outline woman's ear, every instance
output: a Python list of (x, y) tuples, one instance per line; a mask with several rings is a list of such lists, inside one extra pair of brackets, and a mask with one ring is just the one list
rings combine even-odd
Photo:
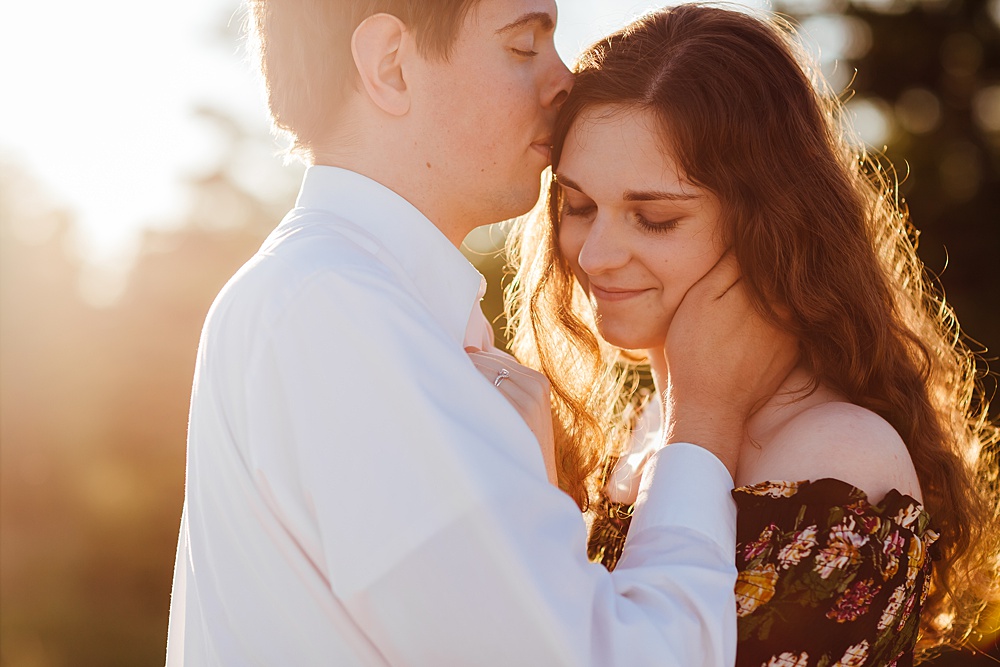
[(409, 112), (410, 98), (402, 66), (403, 54), (401, 49), (407, 36), (407, 28), (401, 20), (391, 14), (381, 13), (366, 18), (354, 31), (351, 43), (352, 53), (360, 80), (372, 102), (388, 114), (400, 116)]

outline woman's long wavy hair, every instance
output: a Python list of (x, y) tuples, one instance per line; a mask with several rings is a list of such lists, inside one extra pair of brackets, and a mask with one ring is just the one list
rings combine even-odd
[[(845, 138), (840, 105), (795, 45), (787, 23), (712, 6), (684, 5), (650, 14), (592, 46), (577, 60), (575, 85), (561, 112), (555, 133), (553, 164), (557, 166), (568, 130), (582, 110), (605, 104), (657, 113), (668, 142), (690, 180), (714, 193), (723, 204), (725, 232), (737, 257), (749, 293), (762, 315), (798, 336), (802, 364), (820, 382), (887, 420), (904, 439), (918, 474), (926, 506), (940, 534), (933, 589), (924, 607), (919, 649), (963, 641), (974, 626), (986, 600), (995, 599), (998, 564), (997, 480), (992, 458), (999, 432), (987, 417), (987, 402), (977, 382), (975, 358), (961, 338), (955, 316), (926, 275), (916, 252), (916, 235), (897, 193), (894, 174)], [(510, 258), (517, 271), (507, 290), (514, 353), (551, 378), (561, 485), (586, 511), (611, 457), (618, 453), (628, 430), (622, 427), (630, 389), (621, 354), (596, 336), (591, 307), (556, 244), (561, 206), (557, 184), (552, 181), (545, 201), (510, 234)]]

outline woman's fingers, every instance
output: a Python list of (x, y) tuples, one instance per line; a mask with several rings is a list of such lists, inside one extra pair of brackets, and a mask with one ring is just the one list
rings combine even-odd
[[(498, 351), (476, 351), (468, 353), (473, 362), (483, 375), (500, 389), (512, 380), (539, 401), (544, 400), (548, 406), (550, 386), (547, 378), (542, 374), (518, 363), (511, 355)], [(502, 373), (505, 377), (501, 378)]]
[(510, 355), (497, 350), (487, 351), (467, 349), (468, 354), (476, 367), (485, 378), (490, 381), (517, 411), (532, 431), (539, 443), (549, 479), (553, 484), (557, 483), (554, 448), (554, 439), (552, 426), (549, 382), (544, 375), (521, 365)]
[(716, 455), (734, 473), (747, 418), (766, 398), (770, 397), (795, 365), (798, 355), (797, 341), (788, 333), (759, 314), (745, 284), (739, 278), (738, 266), (732, 253), (727, 253), (711, 271), (688, 290), (675, 313), (667, 335), (665, 354), (668, 363), (670, 416), (667, 426), (668, 441), (696, 442)]

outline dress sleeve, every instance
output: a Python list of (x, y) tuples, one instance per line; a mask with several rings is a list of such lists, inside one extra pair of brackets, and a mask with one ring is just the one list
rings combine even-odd
[(739, 572), (736, 587), (738, 634), (737, 666), (756, 667), (778, 665), (805, 667), (824, 665), (910, 665), (917, 636), (920, 608), (929, 590), (933, 542), (938, 536), (930, 527), (930, 517), (917, 500), (893, 490), (878, 504), (871, 504), (863, 491), (833, 478), (810, 482), (768, 482), (737, 488), (733, 493), (738, 506), (736, 559)]

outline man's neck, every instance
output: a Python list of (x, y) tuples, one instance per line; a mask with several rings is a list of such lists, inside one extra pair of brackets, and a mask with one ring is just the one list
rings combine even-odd
[(418, 175), (421, 169), (409, 165), (406, 161), (389, 157), (382, 145), (369, 146), (347, 143), (337, 150), (316, 150), (313, 154), (313, 164), (346, 169), (370, 178), (403, 197), (433, 223), (455, 247), (460, 247), (466, 236), (480, 224), (473, 222), (472, 216), (449, 214), (448, 199), (441, 194), (442, 186), (430, 177), (422, 178)]

